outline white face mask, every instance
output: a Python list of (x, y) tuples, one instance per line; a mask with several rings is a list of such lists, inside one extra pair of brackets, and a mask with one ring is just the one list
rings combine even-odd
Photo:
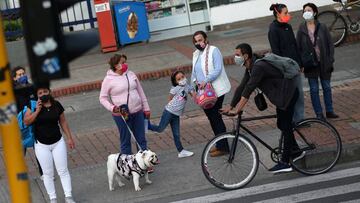
[(314, 18), (314, 13), (309, 11), (307, 11), (303, 13), (303, 18), (307, 21), (313, 20)]
[(245, 62), (245, 61), (243, 56), (239, 56), (235, 55), (234, 60), (236, 65), (238, 65), (243, 66)]
[(185, 86), (187, 83), (187, 79), (185, 78), (183, 79), (177, 83), (181, 86)]

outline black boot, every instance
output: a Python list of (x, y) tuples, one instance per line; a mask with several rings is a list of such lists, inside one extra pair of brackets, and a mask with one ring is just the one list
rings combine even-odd
[(340, 117), (333, 112), (326, 112), (326, 117), (329, 118), (333, 119), (338, 118)]

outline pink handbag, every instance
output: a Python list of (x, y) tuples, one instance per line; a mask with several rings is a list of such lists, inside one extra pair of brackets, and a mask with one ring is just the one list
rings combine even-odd
[[(216, 103), (217, 99), (217, 96), (215, 91), (211, 83), (207, 83), (203, 89), (198, 88), (197, 94), (196, 97), (196, 102), (201, 108), (205, 109), (209, 109), (213, 107)], [(208, 75), (208, 57), (210, 46), (209, 44), (206, 50), (206, 58), (205, 67), (206, 75)]]
[(217, 100), (217, 96), (211, 84), (212, 83), (207, 83), (204, 89), (198, 90), (196, 97), (196, 102), (200, 107), (204, 109), (208, 109), (212, 108), (215, 104)]

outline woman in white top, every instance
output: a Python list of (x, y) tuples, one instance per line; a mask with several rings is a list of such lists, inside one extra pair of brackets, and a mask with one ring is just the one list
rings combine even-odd
[[(219, 49), (217, 47), (209, 45), (206, 33), (202, 31), (196, 31), (193, 36), (193, 43), (197, 49), (193, 54), (192, 80), (198, 88), (203, 89), (207, 83), (211, 83), (213, 87), (218, 98), (216, 104), (212, 108), (208, 109), (203, 109), (210, 122), (213, 131), (215, 136), (220, 134), (226, 132), (226, 127), (219, 111), (222, 107), (225, 95), (227, 93), (230, 91), (231, 87), (230, 83), (224, 68), (223, 59)], [(211, 156), (219, 156), (228, 153), (229, 149), (227, 143), (223, 142), (224, 143), (217, 143), (217, 147), (211, 150)], [(206, 65), (208, 70), (206, 72)]]

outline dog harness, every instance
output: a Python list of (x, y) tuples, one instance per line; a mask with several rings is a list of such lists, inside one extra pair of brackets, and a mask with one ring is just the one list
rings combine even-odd
[(120, 174), (124, 176), (125, 178), (130, 179), (131, 175), (132, 177), (132, 172), (136, 172), (137, 173), (141, 176), (144, 176), (146, 171), (148, 170), (144, 169), (141, 169), (136, 160), (134, 155), (119, 154), (118, 158), (117, 159), (117, 167), (120, 172)]

